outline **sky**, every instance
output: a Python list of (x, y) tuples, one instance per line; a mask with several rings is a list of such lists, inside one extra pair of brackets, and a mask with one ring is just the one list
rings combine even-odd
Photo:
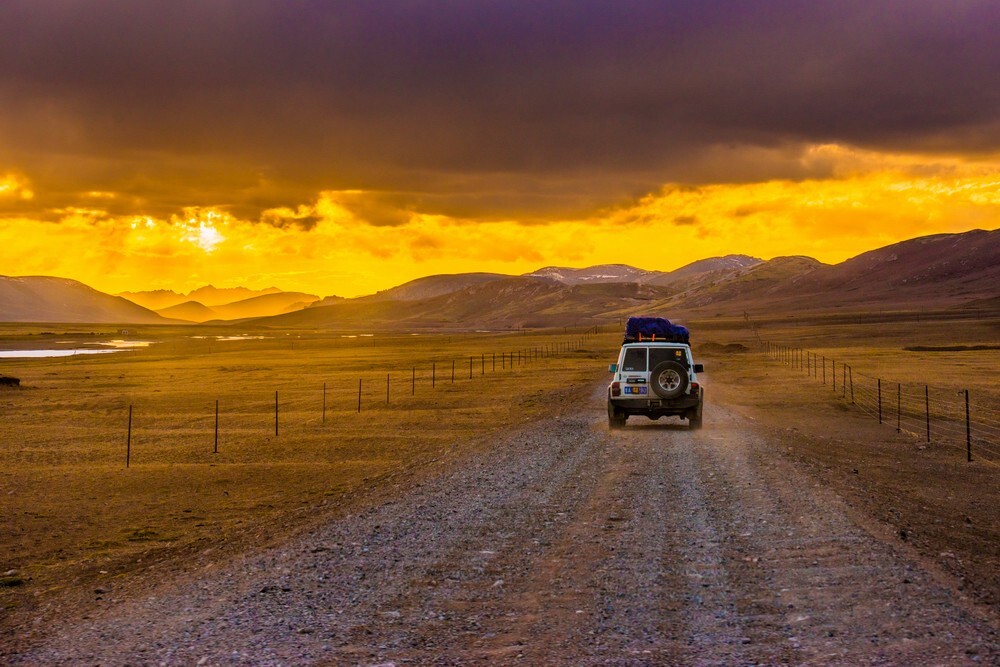
[(474, 271), (520, 274), (548, 265), (581, 267), (608, 262), (668, 271), (698, 259), (736, 253), (761, 257), (808, 255), (830, 264), (914, 236), (1000, 227), (1000, 4), (994, 0), (732, 1), (360, 0), (356, 2), (224, 0), (4, 0), (0, 16), (0, 274), (72, 277), (105, 292), (243, 285), (349, 296), (367, 294), (425, 275)]

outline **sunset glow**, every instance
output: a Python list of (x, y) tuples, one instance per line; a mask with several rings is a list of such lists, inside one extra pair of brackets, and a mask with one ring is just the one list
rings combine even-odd
[[(601, 210), (590, 217), (525, 223), (516, 220), (476, 221), (412, 211), (397, 225), (374, 224), (342, 203), (366, 198), (366, 192), (320, 192), (314, 202), (265, 211), (264, 222), (240, 219), (222, 210), (190, 208), (163, 220), (148, 216), (115, 216), (99, 208), (66, 210), (53, 222), (24, 217), (0, 220), (0, 261), (25, 273), (72, 276), (106, 291), (121, 291), (136, 286), (189, 290), (205, 283), (236, 283), (348, 296), (370, 293), (426, 274), (483, 271), (519, 274), (550, 264), (574, 266), (627, 262), (646, 269), (671, 270), (698, 258), (741, 252), (767, 259), (801, 253), (831, 264), (869, 249), (919, 235), (994, 226), (1000, 215), (1000, 168), (995, 163), (915, 162), (887, 155), (862, 155), (829, 145), (813, 151), (838, 156), (838, 175), (824, 179), (688, 186), (669, 184), (627, 205)], [(651, 235), (663, 243), (649, 243)]]

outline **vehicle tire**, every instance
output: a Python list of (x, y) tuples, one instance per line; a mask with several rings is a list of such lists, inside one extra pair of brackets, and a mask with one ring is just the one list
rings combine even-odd
[(682, 395), (688, 387), (688, 374), (684, 366), (675, 361), (664, 361), (654, 367), (650, 376), (649, 382), (653, 392), (662, 399), (673, 399)]
[(699, 402), (696, 408), (689, 410), (688, 414), (689, 428), (692, 430), (697, 430), (702, 428), (703, 404), (703, 393), (699, 393)]
[(628, 417), (621, 411), (614, 407), (614, 406), (609, 400), (608, 405), (608, 413), (609, 429), (618, 429), (624, 427)]

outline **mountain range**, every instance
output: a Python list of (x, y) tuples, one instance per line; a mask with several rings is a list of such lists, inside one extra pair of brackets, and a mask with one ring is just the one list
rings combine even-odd
[(185, 295), (164, 290), (106, 295), (73, 280), (48, 277), (0, 277), (0, 321), (34, 321), (152, 323), (251, 320), (259, 326), (334, 328), (489, 328), (595, 323), (639, 313), (687, 317), (757, 313), (846, 312), (853, 310), (1000, 307), (1000, 230), (923, 236), (867, 252), (833, 266), (802, 256), (780, 257), (766, 261), (741, 254), (699, 260), (673, 271), (650, 271), (619, 263), (582, 268), (545, 267), (521, 276), (487, 273), (426, 276), (369, 296), (347, 299), (268, 289), (218, 288), (208, 286)]
[(272, 287), (261, 290), (252, 290), (244, 287), (224, 288), (217, 288), (211, 285), (207, 285), (186, 294), (164, 289), (132, 292), (122, 292), (117, 295), (125, 298), (148, 309), (156, 311), (175, 306), (188, 302), (196, 302), (204, 306), (211, 307), (229, 304), (246, 299), (281, 292), (278, 288)]

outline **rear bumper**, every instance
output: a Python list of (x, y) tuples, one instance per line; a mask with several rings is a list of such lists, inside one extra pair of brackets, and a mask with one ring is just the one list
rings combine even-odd
[(673, 399), (646, 398), (648, 397), (637, 398), (609, 397), (609, 403), (617, 409), (627, 415), (657, 415), (662, 416), (683, 415), (693, 408), (697, 408), (701, 401), (701, 394), (693, 394)]

